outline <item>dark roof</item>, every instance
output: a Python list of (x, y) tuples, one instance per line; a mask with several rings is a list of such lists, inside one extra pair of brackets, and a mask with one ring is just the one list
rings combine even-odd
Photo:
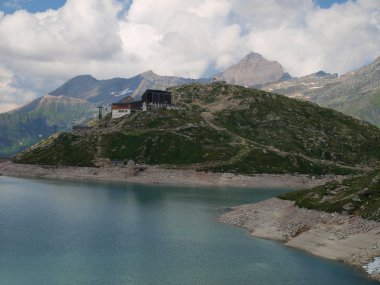
[(135, 107), (141, 107), (142, 103), (142, 101), (132, 101), (134, 102), (129, 102), (125, 103), (121, 102), (113, 103), (112, 105), (124, 106), (128, 107), (126, 106)]
[(167, 91), (161, 90), (152, 89), (148, 89), (143, 93), (151, 92), (158, 93), (163, 93), (170, 94), (172, 93)]
[(135, 101), (135, 99), (133, 97), (129, 96), (126, 97), (116, 103), (130, 103)]

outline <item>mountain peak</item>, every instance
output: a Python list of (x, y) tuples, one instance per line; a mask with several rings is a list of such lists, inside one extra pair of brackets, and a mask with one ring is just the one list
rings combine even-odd
[(80, 98), (80, 93), (87, 89), (91, 88), (93, 86), (99, 82), (99, 81), (92, 76), (90, 75), (80, 75), (71, 79), (55, 90), (49, 93), (49, 95), (55, 96), (66, 95), (64, 96), (75, 97)]
[(84, 80), (85, 79), (89, 80), (89, 79), (93, 80), (97, 80), (91, 75), (89, 74), (85, 74), (83, 75), (79, 75), (72, 78), (71, 80), (76, 80), (80, 79)]
[(251, 52), (245, 56), (242, 60), (242, 61), (247, 60), (267, 60), (260, 54), (255, 52)]
[(270, 61), (266, 59), (260, 54), (253, 52), (249, 52), (241, 61), (225, 70), (225, 71), (215, 76), (215, 78), (219, 79), (224, 80), (228, 83), (233, 84), (245, 86), (250, 86), (272, 82), (278, 81), (285, 77), (291, 77), (286, 74), (282, 67), (278, 62), (274, 61)]
[(91, 75), (87, 74), (83, 75), (79, 75), (74, 77), (65, 83), (79, 83), (86, 84), (91, 83), (99, 81)]
[(157, 74), (155, 74), (152, 70), (148, 70), (144, 72), (139, 75), (143, 77), (145, 77), (143, 78), (157, 76)]
[(314, 74), (318, 77), (322, 77), (327, 75), (331, 75), (330, 74), (325, 72), (326, 71), (321, 70), (317, 72)]

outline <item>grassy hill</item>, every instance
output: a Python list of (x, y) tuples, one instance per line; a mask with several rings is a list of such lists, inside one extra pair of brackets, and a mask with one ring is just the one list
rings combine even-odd
[(169, 89), (173, 94), (173, 100), (177, 108), (170, 110), (157, 110), (150, 112), (139, 112), (131, 116), (113, 120), (109, 116), (85, 133), (76, 132), (60, 134), (50, 138), (16, 156), (15, 161), (23, 163), (74, 165), (95, 165), (99, 159), (134, 159), (137, 163), (156, 164), (179, 168), (184, 167), (202, 170), (225, 171), (236, 173), (297, 173), (320, 174), (332, 173), (341, 174), (354, 173), (378, 166), (380, 158), (380, 130), (371, 125), (329, 109), (319, 107), (313, 104), (258, 90), (220, 83), (204, 84), (191, 84)]
[(313, 189), (294, 192), (289, 193), (279, 198), (296, 201), (296, 204), (302, 207), (330, 212), (334, 212), (359, 215), (365, 218), (380, 221), (380, 169), (379, 169), (366, 174), (347, 179), (340, 183), (336, 182), (332, 182), (322, 186)]

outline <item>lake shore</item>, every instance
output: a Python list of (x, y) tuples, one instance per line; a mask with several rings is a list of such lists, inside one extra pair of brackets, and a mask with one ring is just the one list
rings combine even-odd
[(0, 163), (0, 175), (16, 177), (31, 178), (40, 178), (66, 180), (99, 181), (105, 181), (135, 183), (153, 184), (221, 187), (264, 188), (282, 188), (303, 189), (315, 187), (326, 183), (331, 180), (342, 179), (342, 177), (332, 176), (318, 177), (313, 177), (306, 175), (290, 175), (258, 174), (253, 176), (243, 175), (238, 175), (227, 173), (223, 173), (201, 172), (193, 170), (177, 170), (161, 168), (156, 166), (148, 166), (142, 171), (136, 171), (136, 175), (131, 177), (127, 177), (126, 173), (126, 168), (120, 167), (102, 167), (98, 168), (92, 167), (61, 167), (21, 164), (17, 164), (10, 161)]
[(380, 223), (363, 219), (355, 216), (346, 216), (335, 213), (328, 213), (312, 210), (305, 209), (297, 207), (293, 201), (282, 200), (277, 198), (273, 198), (268, 200), (254, 204), (246, 205), (235, 207), (220, 217), (220, 221), (224, 223), (244, 228), (248, 230), (252, 236), (283, 241), (285, 245), (303, 250), (320, 257), (342, 261), (348, 264), (359, 267), (367, 272), (371, 278), (380, 281)]
[[(283, 241), (285, 245), (304, 250), (321, 257), (343, 261), (351, 265), (366, 269), (372, 278), (380, 281), (380, 229), (380, 223), (374, 222), (351, 216), (345, 216), (304, 209), (295, 206), (294, 202), (274, 198), (255, 204), (235, 207), (220, 217), (221, 222), (240, 227), (246, 228), (253, 236)], [(0, 162), (0, 175), (15, 177), (64, 180), (117, 182), (151, 184), (199, 186), (210, 187), (268, 188), (281, 188), (304, 189), (318, 186), (334, 179), (342, 180), (342, 177), (333, 176), (318, 178), (305, 175), (283, 175), (261, 174), (250, 176), (225, 173), (218, 173), (198, 172), (194, 170), (180, 170), (166, 169), (155, 166), (146, 167), (143, 171), (138, 171), (134, 177), (127, 177), (126, 168), (118, 167), (59, 167), (23, 164), (17, 164), (10, 161)]]

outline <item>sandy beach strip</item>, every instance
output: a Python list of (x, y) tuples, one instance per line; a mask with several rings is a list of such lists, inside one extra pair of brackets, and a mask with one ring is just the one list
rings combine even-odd
[(327, 183), (329, 181), (342, 178), (334, 176), (319, 177), (319, 178), (306, 175), (286, 175), (258, 174), (253, 176), (243, 175), (237, 175), (229, 173), (223, 173), (201, 172), (193, 170), (182, 170), (166, 169), (155, 166), (148, 166), (142, 171), (136, 171), (136, 175), (128, 178), (126, 168), (120, 167), (74, 167), (70, 166), (66, 167), (61, 167), (21, 164), (17, 164), (10, 161), (0, 163), (0, 175), (15, 177), (32, 178), (40, 178), (66, 180), (105, 181), (135, 183), (154, 184), (199, 186), (222, 187), (261, 188), (282, 188), (301, 189), (310, 188)]
[(366, 270), (370, 277), (376, 280), (380, 281), (380, 222), (366, 220), (356, 216), (346, 216), (335, 213), (328, 213), (312, 210), (305, 209), (297, 207), (293, 201), (288, 201), (274, 198), (268, 200), (254, 204), (235, 207), (220, 217), (221, 222), (244, 228), (248, 230), (252, 236), (283, 241), (285, 245), (303, 250), (318, 256), (325, 258), (342, 261)]

